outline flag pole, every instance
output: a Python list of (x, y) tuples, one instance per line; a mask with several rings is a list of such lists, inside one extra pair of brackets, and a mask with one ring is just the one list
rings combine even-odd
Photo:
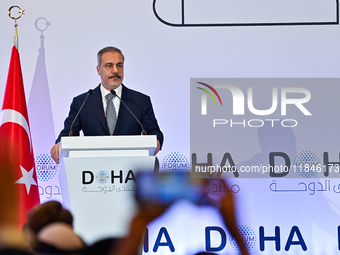
[[(40, 203), (39, 195), (39, 191), (35, 166), (33, 149), (26, 101), (18, 46), (17, 20), (25, 13), (19, 6), (11, 6), (8, 11), (9, 17), (15, 20), (15, 33), (8, 73), (2, 108), (0, 115), (0, 175), (13, 174), (13, 180), (12, 184), (16, 190), (17, 210), (12, 213), (15, 217), (16, 225), (20, 228), (24, 225), (27, 220), (27, 213), (36, 205)], [(13, 11), (19, 9), (19, 15), (15, 14), (13, 16)], [(0, 217), (0, 228), (2, 221), (2, 217)], [(0, 196), (7, 195), (1, 193)]]
[[(17, 20), (22, 17), (22, 15), (26, 14), (25, 13), (25, 10), (23, 10), (18, 6), (11, 6), (8, 11), (8, 14), (10, 18), (14, 19), (15, 23), (14, 24), (15, 30), (14, 35), (13, 42), (17, 49), (18, 49), (18, 34), (17, 27), (18, 25)], [(17, 16), (13, 16), (12, 13), (12, 9), (14, 8), (18, 8), (19, 10), (19, 15)]]

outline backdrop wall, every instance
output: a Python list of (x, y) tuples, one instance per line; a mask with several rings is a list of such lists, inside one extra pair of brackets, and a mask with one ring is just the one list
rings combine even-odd
[[(338, 1), (278, 1), (274, 3), (265, 0), (249, 1), (217, 1), (165, 0), (105, 0), (95, 1), (37, 0), (29, 2), (21, 0), (3, 0), (0, 4), (0, 29), (1, 33), (0, 48), (0, 104), (3, 99), (14, 31), (13, 22), (6, 13), (10, 6), (17, 5), (27, 12), (19, 21), (19, 49), (28, 104), (40, 188), (41, 200), (61, 199), (57, 176), (57, 169), (49, 157), (49, 151), (62, 127), (73, 97), (99, 85), (100, 79), (96, 72), (96, 53), (108, 44), (121, 48), (126, 58), (124, 82), (126, 86), (150, 95), (159, 124), (165, 136), (164, 147), (158, 155), (161, 169), (169, 171), (189, 170), (190, 157), (190, 78), (297, 78), (339, 78), (340, 50), (340, 28), (338, 24)], [(218, 215), (212, 209), (195, 207), (186, 203), (176, 205), (163, 217), (150, 226), (150, 249), (146, 254), (153, 254), (154, 243), (161, 231), (165, 245), (158, 248), (157, 254), (182, 254), (206, 249), (206, 226), (222, 226)], [(252, 223), (245, 220), (244, 226), (251, 232), (249, 243), (254, 254), (326, 254), (322, 242), (317, 247), (311, 246), (305, 252), (299, 243), (288, 250), (283, 249), (293, 226), (281, 227), (282, 243), (279, 252), (274, 248), (274, 241), (269, 242), (264, 251), (260, 251), (259, 239), (261, 222)], [(338, 254), (337, 238), (337, 224), (335, 223), (327, 254)], [(165, 227), (177, 251), (172, 252), (167, 239), (161, 227)], [(212, 246), (217, 247), (221, 244), (219, 231), (211, 231), (215, 236)], [(220, 252), (237, 253), (231, 241)], [(268, 225), (268, 235), (275, 235), (275, 225), (275, 221)], [(232, 184), (242, 185), (243, 181), (235, 180)], [(298, 232), (293, 229), (295, 239)], [(169, 164), (173, 159), (177, 164)], [(340, 221), (333, 216), (332, 221)], [(300, 205), (292, 204), (292, 208)]]

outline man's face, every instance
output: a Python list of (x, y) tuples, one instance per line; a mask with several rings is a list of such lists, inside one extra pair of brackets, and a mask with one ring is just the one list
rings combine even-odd
[(123, 79), (123, 73), (124, 69), (123, 66), (124, 62), (123, 57), (120, 53), (116, 52), (107, 52), (102, 54), (101, 58), (101, 62), (100, 66), (97, 66), (97, 71), (101, 78), (101, 82), (104, 87), (108, 90), (116, 89), (121, 83)]

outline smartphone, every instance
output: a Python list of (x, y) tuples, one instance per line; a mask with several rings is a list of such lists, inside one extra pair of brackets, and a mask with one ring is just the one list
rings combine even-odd
[(173, 173), (163, 172), (159, 173), (151, 172), (138, 172), (136, 178), (136, 197), (138, 202), (142, 204), (151, 203), (156, 203), (160, 204), (167, 205), (171, 204), (181, 199), (185, 199), (197, 204), (201, 204), (205, 202), (206, 186), (202, 179), (190, 178), (190, 173)]

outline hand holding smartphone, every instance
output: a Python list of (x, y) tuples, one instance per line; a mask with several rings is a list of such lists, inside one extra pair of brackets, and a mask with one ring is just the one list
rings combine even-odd
[(205, 194), (206, 196), (206, 189), (205, 180), (203, 179), (190, 178), (190, 173), (169, 173), (141, 172), (137, 174), (136, 192), (136, 196), (137, 200), (141, 205), (149, 203), (159, 204), (166, 205), (170, 205), (178, 200), (185, 199), (197, 204), (204, 204), (206, 201)]

